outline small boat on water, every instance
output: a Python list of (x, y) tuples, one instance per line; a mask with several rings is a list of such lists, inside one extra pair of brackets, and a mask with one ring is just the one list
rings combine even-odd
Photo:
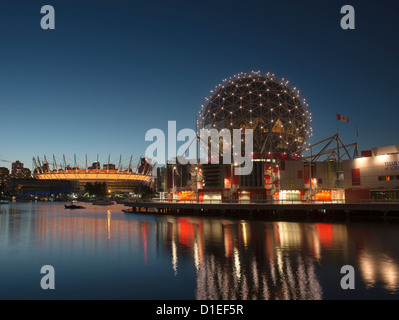
[(85, 209), (85, 207), (73, 204), (67, 205), (66, 203), (65, 205), (65, 209)]
[(8, 202), (6, 201), (0, 201), (0, 205), (4, 204), (8, 204)]

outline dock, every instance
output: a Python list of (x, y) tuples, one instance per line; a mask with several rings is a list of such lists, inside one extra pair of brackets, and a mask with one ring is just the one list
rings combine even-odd
[(300, 203), (288, 202), (283, 204), (279, 203), (238, 203), (203, 201), (205, 202), (185, 201), (178, 202), (166, 201), (137, 200), (133, 201), (124, 202), (125, 206), (129, 207), (128, 213), (146, 213), (159, 214), (182, 215), (233, 217), (250, 217), (267, 218), (273, 216), (282, 216), (286, 217), (293, 216), (305, 216), (309, 217), (314, 216), (329, 216), (340, 217), (344, 216), (381, 217), (399, 218), (399, 202), (336, 203), (310, 202), (298, 202)]

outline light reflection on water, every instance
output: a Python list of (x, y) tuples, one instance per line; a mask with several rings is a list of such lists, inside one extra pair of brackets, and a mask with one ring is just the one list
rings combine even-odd
[[(259, 299), (264, 300), (285, 299), (397, 299), (399, 291), (399, 250), (396, 244), (399, 233), (399, 224), (381, 222), (369, 223), (321, 223), (270, 221), (259, 221), (228, 219), (124, 214), (121, 205), (103, 207), (86, 204), (85, 210), (65, 210), (62, 203), (14, 203), (0, 206), (0, 299), (120, 299)], [(51, 292), (42, 290), (39, 285), (41, 277), (40, 269), (43, 264), (53, 265), (56, 271), (56, 289)], [(356, 273), (356, 290), (346, 292), (340, 288), (341, 267), (348, 264), (354, 266)]]

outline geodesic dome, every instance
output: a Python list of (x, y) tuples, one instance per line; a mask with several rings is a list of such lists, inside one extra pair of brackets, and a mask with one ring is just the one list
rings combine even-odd
[(311, 124), (311, 114), (307, 109), (308, 105), (305, 99), (301, 98), (298, 90), (289, 86), (289, 82), (283, 79), (279, 79), (273, 74), (263, 74), (259, 72), (241, 73), (225, 80), (211, 91), (211, 96), (207, 98), (199, 113), (198, 125), (200, 129), (215, 129), (219, 130), (226, 129), (253, 129), (253, 142), (254, 152), (259, 153), (275, 152), (279, 153), (294, 154), (299, 150), (306, 146), (307, 140), (312, 133)]

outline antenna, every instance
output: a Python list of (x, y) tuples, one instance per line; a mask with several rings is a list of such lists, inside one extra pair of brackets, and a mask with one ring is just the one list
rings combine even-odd
[(67, 174), (68, 172), (68, 171), (66, 163), (65, 154), (63, 154), (64, 165), (64, 169), (66, 172)]
[(46, 155), (44, 155), (45, 162), (46, 162), (48, 166), (48, 171), (49, 169), (49, 164), (47, 160)]
[(128, 178), (132, 171), (132, 155), (131, 155), (129, 163), (129, 166), (128, 171), (126, 175), (126, 180), (128, 180)]
[(54, 160), (53, 167), (53, 171), (55, 167), (56, 172), (57, 170), (57, 176), (58, 174), (58, 169), (55, 157), (54, 153), (53, 156), (53, 162)]
[(40, 170), (37, 164), (35, 157), (33, 157), (33, 162), (35, 167), (35, 171), (37, 169), (39, 172), (40, 174)]
[(120, 155), (119, 166), (118, 164), (117, 178), (115, 179), (118, 179), (120, 174), (121, 167), (122, 155)]

